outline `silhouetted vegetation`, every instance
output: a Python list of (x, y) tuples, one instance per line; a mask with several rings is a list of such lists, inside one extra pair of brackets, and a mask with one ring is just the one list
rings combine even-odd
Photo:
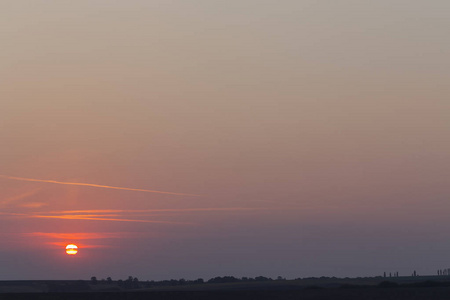
[(447, 269), (443, 269), (437, 270), (437, 274), (440, 276), (450, 276), (450, 268), (445, 268)]
[[(89, 282), (97, 290), (102, 290), (107, 289), (107, 286), (111, 286), (111, 290), (115, 287), (121, 290), (162, 289), (168, 289), (172, 288), (183, 289), (203, 289), (203, 286), (208, 289), (212, 288), (215, 289), (217, 285), (226, 284), (230, 285), (236, 289), (253, 289), (257, 288), (272, 289), (272, 287), (283, 287), (283, 289), (306, 289), (339, 287), (343, 289), (358, 289), (372, 287), (387, 288), (410, 287), (437, 287), (450, 286), (450, 282), (444, 284), (438, 281), (428, 280), (429, 277), (420, 277), (415, 270), (411, 276), (399, 277), (398, 272), (385, 272), (382, 276), (359, 278), (314, 277), (297, 278), (293, 280), (288, 280), (280, 275), (275, 279), (263, 276), (249, 277), (219, 276), (205, 280), (201, 278), (190, 280), (184, 278), (155, 281), (139, 281), (138, 277), (129, 276), (124, 280), (113, 281), (111, 277), (107, 277), (107, 279), (98, 280), (94, 275)], [(439, 278), (440, 274), (446, 274), (445, 270), (438, 270), (438, 276), (434, 277)], [(420, 280), (420, 278), (425, 279), (420, 282), (411, 283), (411, 280)], [(382, 280), (388, 277), (393, 279), (387, 280)], [(216, 285), (209, 288), (208, 285)], [(54, 286), (52, 290), (58, 290)]]
[[(66, 281), (0, 281), (0, 299), (62, 299), (66, 300), (75, 299), (129, 299), (177, 300), (188, 299), (208, 300), (213, 299), (221, 300), (230, 299), (236, 300), (243, 299), (304, 299), (308, 300), (327, 299), (339, 300), (366, 299), (450, 299), (450, 280), (443, 280), (438, 276), (434, 276), (435, 280), (418, 280), (431, 277), (410, 277), (394, 278), (388, 281), (381, 276), (376, 277), (352, 278), (320, 277), (298, 278), (294, 280), (276, 279), (260, 276), (253, 278), (246, 277), (238, 278), (231, 276), (214, 277), (206, 281), (200, 278), (195, 280), (175, 279), (159, 281), (140, 281), (135, 277), (130, 276), (126, 279), (114, 281), (110, 278), (97, 280), (94, 275), (90, 280)], [(14, 287), (10, 292), (6, 292), (5, 286)], [(16, 292), (21, 290), (25, 293)]]

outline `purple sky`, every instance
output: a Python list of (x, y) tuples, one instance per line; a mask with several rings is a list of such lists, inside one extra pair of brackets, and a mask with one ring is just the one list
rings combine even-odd
[[(434, 274), (438, 268), (447, 268), (450, 245), (450, 96), (450, 2), (446, 0), (353, 1), (349, 0), (249, 0), (229, 1), (135, 0), (127, 1), (5, 0), (0, 3), (0, 238), (0, 279), (51, 279), (126, 278), (131, 275), (143, 280), (208, 278), (223, 275), (287, 277), (332, 276), (373, 276), (388, 272)], [(64, 246), (74, 242), (81, 249), (76, 256), (65, 255)]]

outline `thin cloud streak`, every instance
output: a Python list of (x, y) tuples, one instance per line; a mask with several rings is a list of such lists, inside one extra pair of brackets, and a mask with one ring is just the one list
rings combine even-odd
[(128, 222), (151, 223), (167, 224), (184, 225), (188, 225), (193, 223), (180, 222), (162, 221), (147, 220), (131, 219), (112, 218), (98, 217), (93, 217), (82, 215), (61, 215), (57, 216), (53, 215), (54, 216), (44, 215), (29, 215), (26, 217), (35, 218), (43, 218), (54, 219), (77, 220), (86, 220), (105, 221)]
[(84, 233), (86, 232), (78, 233), (62, 233), (42, 232), (32, 232), (22, 234), (26, 236), (45, 237), (59, 239), (75, 239), (79, 240), (94, 239), (101, 239), (122, 238), (126, 238), (132, 236), (137, 236), (137, 233), (126, 232), (110, 233)]
[(9, 216), (19, 216), (24, 217), (22, 216), (27, 216), (27, 214), (21, 213), (4, 212), (0, 212), (0, 215)]
[[(105, 213), (144, 213), (149, 212), (147, 213), (162, 212), (201, 212), (206, 211), (204, 212), (211, 211), (255, 211), (274, 210), (278, 210), (283, 208), (255, 207), (257, 208), (233, 207), (228, 208), (203, 208), (169, 209), (154, 209), (132, 210), (109, 209), (105, 210), (72, 210), (60, 211), (46, 212), (53, 214), (75, 214), (84, 213), (88, 214)], [(293, 207), (288, 209), (294, 209)]]
[(130, 239), (139, 238), (143, 235), (141, 233), (133, 232), (94, 232), (96, 233), (88, 232), (63, 233), (49, 232), (32, 232), (28, 233), (22, 233), (22, 236), (27, 237), (42, 239), (47, 240), (44, 244), (54, 246), (58, 246), (58, 248), (64, 248), (69, 243), (75, 242), (80, 249), (95, 248), (111, 248), (111, 245), (103, 244), (93, 244), (90, 242), (94, 241), (99, 242), (100, 240), (119, 239)]
[(20, 205), (20, 207), (29, 208), (39, 208), (50, 205), (48, 203), (40, 202), (31, 202), (29, 203), (25, 203)]
[[(183, 225), (192, 225), (195, 223), (183, 222), (162, 221), (150, 220), (133, 219), (113, 218), (108, 218), (109, 215), (76, 215), (37, 215), (18, 213), (6, 213), (0, 212), (0, 215), (8, 216), (12, 217), (31, 218), (53, 219), (76, 220), (83, 220), (106, 221), (127, 222), (150, 223), (166, 224)], [(116, 215), (119, 216), (121, 215)]]
[[(227, 208), (197, 208), (163, 209), (153, 209), (131, 210), (115, 209), (81, 210), (51, 211), (35, 214), (1, 213), (0, 215), (5, 215), (28, 218), (56, 219), (69, 220), (82, 220), (105, 221), (126, 222), (149, 223), (193, 225), (195, 223), (183, 222), (164, 221), (123, 218), (120, 218), (126, 214), (130, 214), (134, 217), (138, 216), (135, 214), (141, 214), (140, 216), (145, 217), (156, 216), (160, 217), (162, 213), (168, 212), (177, 213), (202, 212), (250, 212), (288, 209), (286, 208), (254, 207), (231, 207)], [(292, 210), (297, 208), (288, 208)]]
[[(13, 196), (4, 200), (0, 201), (0, 205), (4, 205), (9, 203), (14, 202), (28, 198), (38, 193), (41, 189), (42, 188), (38, 188), (33, 190), (25, 192), (21, 194)], [(3, 175), (0, 175), (0, 177), (3, 177)]]
[[(111, 246), (107, 245), (93, 245), (83, 244), (77, 243), (79, 249), (96, 248), (111, 248)], [(46, 244), (48, 245), (57, 246), (61, 248), (66, 248), (64, 247), (68, 244), (65, 242), (47, 242)]]
[(7, 179), (14, 180), (22, 181), (37, 182), (67, 185), (84, 186), (100, 188), (111, 189), (131, 191), (145, 192), (150, 193), (167, 194), (171, 195), (186, 196), (191, 196), (200, 197), (203, 195), (193, 194), (181, 193), (162, 191), (155, 190), (141, 189), (122, 187), (109, 186), (105, 185), (92, 184), (88, 183), (68, 182), (64, 182), (52, 180), (37, 179), (29, 178), (17, 177), (4, 175), (0, 175), (0, 177)]

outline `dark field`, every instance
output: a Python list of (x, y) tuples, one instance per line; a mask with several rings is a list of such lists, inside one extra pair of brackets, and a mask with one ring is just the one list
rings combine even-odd
[(149, 282), (142, 282), (139, 289), (125, 289), (117, 284), (117, 282), (93, 284), (89, 281), (0, 281), (0, 299), (35, 299), (39, 300), (68, 299), (124, 299), (131, 300), (136, 299), (169, 300), (196, 299), (201, 300), (220, 299), (300, 299), (310, 300), (317, 299), (370, 299), (412, 299), (450, 299), (450, 280), (446, 277), (429, 276), (431, 277), (365, 278), (342, 279), (336, 278), (314, 278), (298, 280), (285, 280), (266, 282), (247, 282), (191, 285), (168, 287), (144, 287)]
[(335, 288), (312, 290), (276, 291), (173, 291), (126, 292), (99, 292), (77, 293), (27, 293), (1, 294), (0, 299), (29, 299), (44, 300), (65, 299), (69, 300), (74, 299), (97, 299), (101, 300), (106, 299), (114, 300), (124, 299), (131, 300), (135, 299), (172, 300), (196, 299), (200, 300), (257, 299), (284, 299), (288, 300), (293, 299), (318, 300), (323, 299), (342, 299), (355, 300), (365, 299), (369, 300), (374, 299), (401, 299), (418, 299), (429, 300), (450, 299), (450, 288), (446, 287), (432, 287), (428, 288), (398, 288), (394, 289), (384, 288), (371, 288), (341, 289)]

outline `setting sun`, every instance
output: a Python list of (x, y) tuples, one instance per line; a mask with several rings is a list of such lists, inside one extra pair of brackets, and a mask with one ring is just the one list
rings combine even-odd
[(77, 254), (78, 250), (78, 247), (74, 244), (70, 244), (66, 246), (66, 253), (69, 255), (73, 255)]

